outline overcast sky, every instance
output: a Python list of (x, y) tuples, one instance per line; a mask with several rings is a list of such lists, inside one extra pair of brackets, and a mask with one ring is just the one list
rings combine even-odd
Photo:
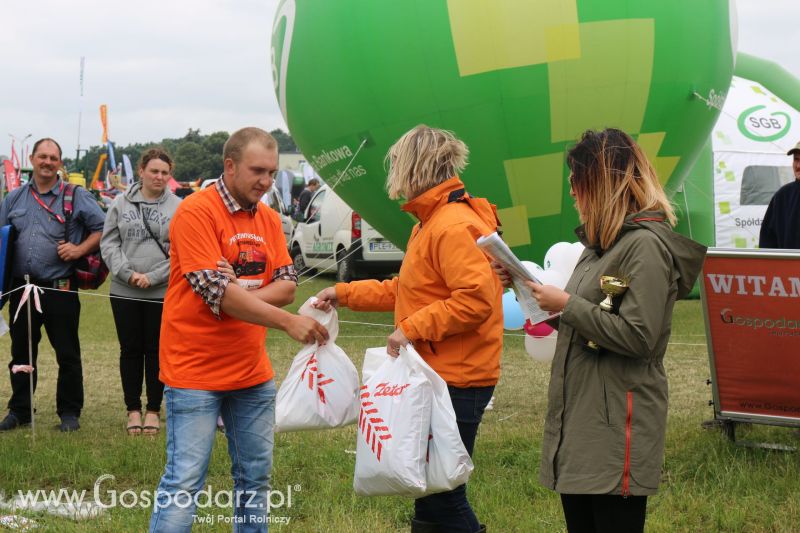
[[(74, 157), (78, 130), (80, 56), (86, 56), (81, 143), (83, 147), (99, 144), (101, 134), (98, 107), (102, 102), (109, 105), (109, 127), (111, 139), (121, 145), (183, 136), (189, 128), (200, 128), (202, 132), (231, 131), (245, 125), (257, 125), (266, 129), (285, 128), (273, 91), (269, 57), (271, 25), (278, 0), (102, 0), (1, 0), (0, 9), (0, 154), (10, 154), (10, 133), (21, 138), (31, 132), (33, 140), (48, 135), (60, 140), (66, 156)], [(777, 62), (800, 78), (799, 0), (738, 0), (740, 50)]]

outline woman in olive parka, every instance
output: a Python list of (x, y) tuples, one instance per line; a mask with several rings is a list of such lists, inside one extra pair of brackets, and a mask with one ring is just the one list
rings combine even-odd
[[(667, 416), (668, 388), (663, 359), (668, 345), (674, 302), (689, 293), (701, 269), (707, 248), (672, 231), (676, 218), (651, 164), (633, 138), (618, 129), (585, 132), (568, 154), (570, 192), (583, 225), (575, 231), (586, 248), (564, 290), (532, 283), (528, 284), (543, 310), (561, 312), (556, 351), (552, 365), (540, 468), (540, 482), (560, 494), (569, 532), (587, 531), (643, 531), (647, 496), (656, 492), (661, 477)], [(600, 286), (600, 276), (612, 276), (623, 280), (628, 289), (614, 298), (611, 312), (598, 306), (606, 298)]]

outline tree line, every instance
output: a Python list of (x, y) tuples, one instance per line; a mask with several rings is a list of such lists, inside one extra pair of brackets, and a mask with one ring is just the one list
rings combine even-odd
[[(123, 146), (113, 145), (117, 164), (122, 163), (123, 153), (129, 157), (135, 173), (141, 153), (154, 146), (161, 146), (172, 156), (175, 168), (173, 175), (176, 180), (186, 182), (217, 177), (223, 172), (222, 153), (223, 147), (229, 136), (228, 132), (220, 131), (204, 135), (197, 129), (190, 128), (182, 138), (164, 138), (160, 142), (136, 143)], [(91, 146), (76, 163), (74, 159), (64, 158), (65, 166), (71, 171), (84, 172), (88, 181), (92, 177), (101, 155), (107, 152), (106, 146)], [(298, 150), (291, 136), (279, 128), (269, 132), (275, 137), (281, 153), (297, 152)]]

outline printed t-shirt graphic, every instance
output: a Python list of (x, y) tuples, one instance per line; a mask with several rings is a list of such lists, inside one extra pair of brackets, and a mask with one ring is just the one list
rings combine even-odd
[(266, 328), (234, 319), (221, 312), (219, 320), (214, 316), (209, 307), (192, 289), (185, 277), (186, 273), (202, 270), (217, 270), (216, 262), (223, 256), (236, 270), (240, 285), (251, 291), (270, 283), (274, 270), (291, 264), (281, 226), (278, 214), (260, 203), (255, 214), (245, 211), (229, 212), (214, 186), (186, 197), (179, 207), (170, 226), (170, 239), (172, 243), (170, 281), (165, 300), (161, 336), (160, 361), (160, 380), (171, 387), (210, 390), (231, 390), (249, 387), (268, 381), (274, 374), (265, 349)]

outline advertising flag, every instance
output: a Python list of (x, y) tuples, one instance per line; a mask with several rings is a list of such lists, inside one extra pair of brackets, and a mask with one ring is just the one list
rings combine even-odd
[(104, 144), (108, 143), (108, 133), (107, 110), (107, 104), (102, 104), (99, 109), (100, 111), (100, 117), (102, 128), (102, 141)]
[(11, 163), (14, 168), (19, 169), (21, 168), (21, 164), (18, 156), (16, 151), (14, 142), (12, 139), (11, 156), (11, 160), (10, 158)]
[(123, 154), (123, 162), (125, 179), (122, 181), (126, 186), (132, 184), (135, 180), (132, 165), (129, 157), (127, 154)]
[(7, 159), (3, 161), (5, 173), (6, 187), (6, 191), (10, 192), (20, 186), (19, 177), (13, 164), (11, 160)]

